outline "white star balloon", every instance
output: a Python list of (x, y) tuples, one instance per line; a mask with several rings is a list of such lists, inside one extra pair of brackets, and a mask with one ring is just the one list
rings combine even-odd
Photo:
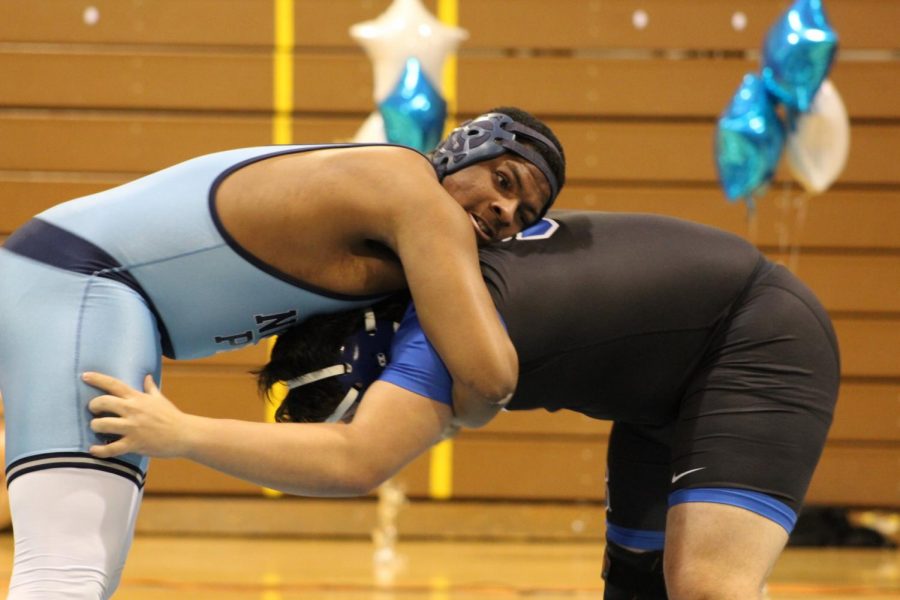
[[(445, 25), (427, 10), (419, 0), (394, 0), (386, 11), (373, 20), (355, 24), (350, 29), (351, 36), (363, 47), (373, 64), (374, 78), (373, 97), (377, 105), (387, 98), (397, 85), (407, 66), (408, 58), (415, 58), (419, 61), (422, 71), (434, 86), (441, 92), (443, 66), (447, 58), (469, 34), (462, 28)], [(360, 142), (385, 142), (384, 124), (381, 114), (376, 111), (372, 113), (353, 139)]]

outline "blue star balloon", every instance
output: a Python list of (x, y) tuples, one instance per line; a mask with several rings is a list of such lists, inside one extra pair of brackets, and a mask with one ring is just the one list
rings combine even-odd
[(838, 37), (829, 24), (822, 0), (796, 0), (789, 10), (783, 14), (768, 32), (763, 49), (763, 62), (762, 75), (771, 93), (790, 108), (804, 112), (810, 108), (813, 98), (828, 74), (837, 48)]
[(730, 103), (718, 120), (715, 144), (715, 151), (718, 176), (727, 198), (731, 201), (743, 199), (749, 201), (755, 196), (762, 193), (773, 176), (781, 155), (785, 140), (785, 128), (775, 111), (775, 105), (761, 78), (754, 74), (747, 74)]
[(425, 153), (431, 150), (441, 141), (448, 105), (423, 71), (420, 62), (417, 58), (412, 57), (407, 60), (402, 74), (395, 88), (379, 105), (379, 110), (384, 120), (386, 137), (389, 142), (409, 146)]

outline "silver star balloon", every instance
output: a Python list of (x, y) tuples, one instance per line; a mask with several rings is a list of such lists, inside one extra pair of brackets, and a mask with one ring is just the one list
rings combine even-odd
[[(353, 25), (350, 31), (353, 38), (364, 48), (373, 64), (374, 76), (374, 100), (380, 111), (372, 113), (354, 137), (358, 142), (381, 142), (386, 141), (414, 145), (424, 152), (431, 149), (419, 146), (431, 143), (438, 121), (442, 122), (446, 109), (441, 88), (443, 66), (447, 58), (469, 34), (464, 29), (445, 25), (427, 10), (419, 0), (394, 0), (387, 10), (375, 19)], [(411, 131), (409, 127), (416, 127), (420, 131)]]

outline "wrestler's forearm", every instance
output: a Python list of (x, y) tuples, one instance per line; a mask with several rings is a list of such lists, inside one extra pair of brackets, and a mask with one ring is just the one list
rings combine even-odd
[(186, 415), (178, 428), (183, 437), (181, 455), (207, 466), (266, 487), (298, 495), (319, 496), (351, 496), (365, 494), (390, 477), (437, 441), (451, 423), (451, 414), (448, 407), (386, 382), (376, 381), (367, 391), (351, 424), (265, 423), (215, 419)]
[(89, 401), (89, 409), (96, 416), (90, 423), (94, 432), (116, 437), (112, 442), (90, 446), (90, 452), (99, 458), (110, 458), (132, 453), (156, 457), (181, 457), (259, 485), (299, 495), (320, 496), (353, 496), (367, 493), (437, 441), (451, 420), (450, 408), (389, 383), (377, 381), (370, 387), (351, 424), (265, 423), (203, 417), (182, 412), (163, 395), (150, 376), (145, 378), (142, 392), (111, 376), (99, 373), (84, 373), (83, 380), (104, 393)]
[(269, 488), (296, 495), (330, 497), (364, 495), (390, 476), (375, 454), (360, 452), (347, 433), (347, 426), (323, 424), (263, 423), (185, 415), (186, 431), (181, 455), (185, 458), (235, 477)]
[(443, 224), (443, 236), (425, 235), (430, 228), (419, 222), (418, 232), (400, 230), (401, 238), (398, 248), (422, 327), (449, 370), (454, 382), (454, 407), (457, 416), (465, 426), (476, 427), (487, 422), (514, 390), (518, 374), (517, 354), (501, 322), (481, 276), (473, 233), (464, 213), (454, 206)]

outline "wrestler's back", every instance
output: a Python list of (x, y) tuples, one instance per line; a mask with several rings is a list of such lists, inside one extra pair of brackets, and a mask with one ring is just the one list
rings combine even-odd
[[(122, 271), (134, 279), (160, 322), (166, 355), (177, 358), (199, 357), (255, 342), (313, 314), (336, 311), (371, 302), (378, 294), (403, 286), (400, 265), (387, 253), (380, 255), (361, 239), (352, 250), (340, 245), (342, 225), (353, 221), (334, 218), (335, 209), (329, 213), (327, 193), (307, 193), (312, 184), (305, 180), (317, 167), (303, 155), (339, 152), (318, 146), (272, 146), (231, 150), (198, 157), (104, 192), (62, 204), (40, 214), (36, 220), (51, 224), (103, 250), (115, 260), (113, 271)], [(218, 188), (237, 173), (236, 184), (225, 187), (225, 213), (234, 233), (218, 217)], [(277, 162), (279, 174), (269, 171), (267, 162)], [(340, 286), (335, 283), (352, 280), (357, 284)]]
[(392, 172), (393, 158), (425, 162), (407, 149), (387, 146), (338, 146), (313, 152), (286, 154), (247, 165), (229, 174), (216, 188), (214, 209), (223, 230), (242, 248), (262, 262), (307, 284), (341, 294), (364, 295), (394, 291), (404, 286), (402, 267), (397, 257), (384, 246), (366, 237), (359, 225), (364, 222), (371, 204), (390, 199), (366, 197), (366, 182), (374, 176), (401, 177), (402, 173)]
[(560, 227), (547, 235), (537, 235), (530, 241), (514, 242), (481, 251), (486, 280), (520, 356), (520, 382), (508, 409), (546, 408), (575, 410), (594, 417), (641, 422), (664, 421), (676, 407), (679, 394), (721, 324), (762, 259), (757, 249), (738, 237), (701, 225), (655, 215), (571, 212), (554, 216)]

